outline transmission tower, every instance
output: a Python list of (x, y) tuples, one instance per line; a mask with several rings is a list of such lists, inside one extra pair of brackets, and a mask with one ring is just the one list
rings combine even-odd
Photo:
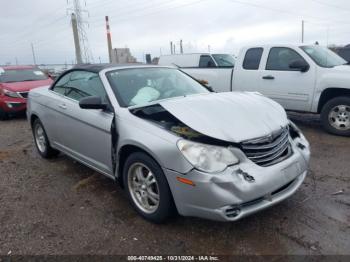
[[(88, 11), (85, 9), (81, 7), (81, 5), (80, 0), (67, 0), (67, 4), (69, 4), (68, 10), (74, 14), (75, 14), (77, 26), (79, 42), (81, 50), (81, 54), (83, 62), (84, 63), (88, 63), (93, 62), (93, 58), (92, 53), (89, 47), (88, 39), (86, 31), (86, 27), (89, 26), (88, 22), (84, 18), (84, 16), (88, 16)], [(84, 0), (84, 4), (86, 8), (86, 3)]]

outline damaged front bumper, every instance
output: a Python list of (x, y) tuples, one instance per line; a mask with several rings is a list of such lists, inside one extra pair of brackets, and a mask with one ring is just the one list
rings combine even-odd
[[(241, 160), (240, 164), (228, 168), (224, 171), (218, 174), (211, 174), (199, 171), (195, 169), (186, 174), (182, 174), (172, 170), (164, 169), (167, 178), (179, 213), (185, 216), (192, 216), (221, 221), (235, 221), (256, 212), (276, 204), (291, 196), (300, 186), (306, 177), (310, 155), (309, 147), (300, 148), (294, 140), (292, 143), (293, 154), (287, 159), (277, 164), (267, 167), (262, 167), (255, 164), (245, 157), (243, 153), (238, 148), (235, 154), (240, 156)], [(193, 185), (186, 184), (179, 182), (179, 178), (184, 178), (192, 181)]]

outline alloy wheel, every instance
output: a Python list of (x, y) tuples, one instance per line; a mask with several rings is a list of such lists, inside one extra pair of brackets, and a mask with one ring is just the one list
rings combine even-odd
[(44, 153), (46, 150), (47, 145), (46, 144), (46, 138), (44, 132), (44, 131), (41, 125), (37, 124), (35, 127), (35, 141), (38, 148), (40, 152)]
[(350, 106), (346, 105), (338, 105), (334, 107), (333, 107), (328, 116), (329, 122), (331, 126), (339, 130), (349, 130), (350, 128)]
[(134, 202), (139, 209), (148, 214), (154, 213), (157, 209), (159, 205), (160, 198), (158, 182), (157, 182), (156, 178), (150, 169), (145, 165), (141, 163), (135, 163), (131, 165), (128, 171), (128, 185), (129, 191)]

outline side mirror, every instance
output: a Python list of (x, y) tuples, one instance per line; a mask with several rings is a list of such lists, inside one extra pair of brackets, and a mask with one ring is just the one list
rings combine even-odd
[(108, 107), (109, 106), (105, 103), (103, 103), (101, 97), (95, 96), (89, 96), (80, 100), (79, 103), (80, 108), (85, 109), (99, 109), (106, 110)]
[(292, 69), (302, 72), (306, 72), (308, 71), (310, 67), (304, 60), (300, 59), (294, 61), (289, 64), (289, 68)]

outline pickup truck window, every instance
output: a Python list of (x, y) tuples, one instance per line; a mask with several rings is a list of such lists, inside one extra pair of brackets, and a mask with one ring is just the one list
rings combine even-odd
[(227, 68), (234, 67), (235, 61), (234, 57), (232, 55), (224, 54), (212, 54), (212, 55), (216, 62), (219, 68), (220, 67), (225, 67)]
[(285, 71), (295, 71), (295, 69), (291, 69), (289, 65), (293, 62), (297, 60), (304, 60), (297, 52), (292, 49), (284, 47), (274, 47), (270, 49), (270, 50), (266, 66), (266, 70)]
[(216, 67), (214, 60), (210, 57), (212, 56), (206, 55), (201, 55), (200, 58), (199, 64), (199, 68), (211, 68)]
[(89, 96), (99, 96), (104, 99), (106, 99), (106, 93), (104, 89), (103, 85), (98, 75), (98, 74), (90, 72), (84, 71), (74, 71), (69, 73), (64, 76), (57, 82), (53, 88), (53, 91), (63, 95), (79, 102), (83, 98)]
[(251, 48), (247, 50), (243, 63), (243, 68), (247, 70), (257, 70), (259, 69), (260, 61), (262, 56), (263, 50), (263, 48)]
[(329, 68), (336, 66), (343, 65), (347, 63), (346, 60), (345, 60), (335, 53), (329, 49), (324, 47), (318, 46), (301, 46), (300, 48), (309, 56), (310, 56), (313, 61), (317, 64), (322, 67)]

